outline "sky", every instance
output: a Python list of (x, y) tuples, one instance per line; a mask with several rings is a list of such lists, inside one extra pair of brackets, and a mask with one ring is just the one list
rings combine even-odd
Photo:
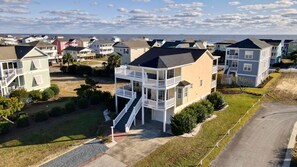
[(297, 1), (293, 0), (240, 0), (236, 1), (232, 0), (170, 0), (0, 0), (0, 33), (39, 33), (54, 34), (58, 33), (67, 34), (297, 34)]

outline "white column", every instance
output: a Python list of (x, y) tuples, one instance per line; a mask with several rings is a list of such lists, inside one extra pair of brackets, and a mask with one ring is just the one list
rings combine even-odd
[(164, 112), (163, 121), (163, 132), (166, 132), (166, 122), (167, 110), (165, 108)]
[(156, 89), (156, 109), (158, 109), (158, 105), (159, 99), (158, 100), (159, 96), (159, 91), (160, 90)]
[(135, 81), (131, 80), (132, 93), (133, 96), (134, 88), (134, 82)]
[(16, 77), (18, 78), (18, 87), (20, 87), (20, 76)]
[(166, 106), (167, 100), (167, 87), (166, 89), (167, 85), (167, 70), (163, 71), (165, 72), (165, 88), (164, 93), (165, 91), (164, 100), (164, 107), (166, 111), (166, 108), (167, 104)]
[(142, 125), (144, 125), (144, 79), (145, 81), (144, 74), (144, 70), (142, 67), (142, 85), (141, 83), (142, 89)]
[(116, 94), (117, 90), (117, 79), (115, 75), (115, 105), (116, 113), (118, 113), (118, 101), (117, 92)]

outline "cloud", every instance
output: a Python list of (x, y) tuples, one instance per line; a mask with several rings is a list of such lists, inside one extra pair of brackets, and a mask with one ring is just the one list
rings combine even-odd
[(26, 6), (22, 5), (11, 5), (9, 6), (0, 6), (0, 13), (4, 13), (15, 14), (26, 14), (30, 13)]
[(97, 1), (93, 1), (91, 4), (91, 6), (98, 6), (99, 4), (99, 2)]
[(28, 4), (32, 2), (31, 0), (0, 0), (0, 3), (5, 4)]
[(107, 5), (109, 8), (113, 8), (115, 6), (113, 4), (109, 4)]
[(174, 0), (163, 0), (164, 3), (174, 3)]
[(296, 1), (292, 0), (279, 0), (272, 3), (262, 4), (246, 5), (241, 6), (237, 7), (240, 9), (247, 10), (257, 10), (270, 9), (281, 8), (290, 7), (294, 5), (295, 3), (296, 5)]
[(150, 2), (150, 0), (133, 0), (131, 1), (140, 2)]
[(242, 4), (238, 1), (232, 1), (227, 3), (232, 6), (236, 6)]
[(118, 11), (124, 13), (128, 13), (130, 11), (128, 9), (124, 8), (121, 8), (117, 9)]

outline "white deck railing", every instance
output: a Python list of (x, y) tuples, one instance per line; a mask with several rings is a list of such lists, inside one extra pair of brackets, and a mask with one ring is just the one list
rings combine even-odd
[(118, 76), (130, 77), (135, 78), (141, 79), (142, 77), (142, 72), (128, 69), (127, 66), (120, 66), (122, 67), (115, 68), (115, 75)]
[[(144, 85), (148, 86), (155, 87), (165, 88), (165, 80), (148, 79), (147, 79), (146, 78)], [(167, 87), (168, 87), (178, 84), (181, 80), (181, 76), (176, 76), (178, 77), (175, 77), (167, 79), (166, 86)]]
[(129, 101), (125, 106), (123, 109), (113, 121), (113, 126), (115, 127), (117, 124), (125, 114), (125, 112), (126, 114), (129, 108), (132, 104), (136, 97), (136, 92), (134, 92), (132, 97)]
[(155, 100), (149, 99), (145, 99), (144, 102), (144, 106), (149, 108), (158, 109), (166, 109), (171, 107), (175, 105), (176, 99), (174, 98), (172, 98), (166, 101), (166, 107), (165, 105), (165, 101), (163, 100), (159, 100), (158, 102)]
[(227, 58), (232, 59), (238, 59), (240, 57), (237, 55), (227, 55)]
[(14, 69), (12, 70), (8, 70), (7, 73), (8, 71), (7, 77), (0, 82), (2, 87), (4, 86), (8, 86), (15, 78), (16, 76), (21, 75), (23, 74), (23, 70), (21, 69)]
[(127, 132), (129, 131), (131, 126), (133, 122), (133, 120), (134, 122), (136, 118), (135, 118), (141, 108), (142, 104), (142, 98), (140, 98), (136, 105), (135, 105), (131, 114), (126, 124), (125, 125), (125, 131)]
[(214, 74), (218, 72), (218, 66), (214, 65), (216, 66), (213, 66), (212, 71), (213, 75)]
[(129, 98), (131, 99), (133, 94), (134, 93), (130, 90), (124, 88), (126, 87), (120, 87), (122, 88), (117, 88), (116, 91), (116, 95), (124, 97)]

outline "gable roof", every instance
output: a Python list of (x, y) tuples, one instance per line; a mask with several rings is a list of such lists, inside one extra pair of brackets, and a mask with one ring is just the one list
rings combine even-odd
[(35, 41), (27, 44), (30, 46), (43, 47), (48, 47), (48, 46), (52, 47), (53, 46), (57, 46), (50, 43), (41, 41)]
[(33, 49), (34, 49), (34, 46), (0, 46), (0, 60), (12, 60), (21, 59)]
[(295, 40), (284, 40), (284, 43), (289, 43)]
[(232, 40), (223, 40), (223, 41), (215, 43), (216, 44), (233, 44), (237, 42), (238, 41)]
[(129, 64), (129, 65), (146, 67), (155, 68), (167, 68), (193, 63), (200, 58), (203, 54), (207, 52), (207, 50), (205, 49), (200, 49), (180, 48), (152, 48)]
[(147, 42), (148, 41), (142, 40), (128, 40), (130, 41), (119, 42), (114, 45), (116, 47), (121, 47), (119, 46), (124, 45), (125, 47), (132, 48), (148, 48), (150, 47)]
[(280, 40), (266, 39), (261, 39), (259, 40), (264, 41), (269, 44), (275, 46), (279, 46), (280, 45), (282, 41)]
[(154, 46), (157, 42), (158, 41), (147, 41), (147, 42), (150, 47)]
[(177, 46), (182, 42), (180, 41), (169, 41), (165, 42), (161, 47), (164, 48), (176, 48), (176, 46)]
[(84, 47), (78, 47), (69, 46), (63, 50), (75, 51), (79, 52), (80, 51), (86, 48)]
[(261, 49), (269, 47), (271, 47), (271, 45), (265, 42), (255, 38), (250, 38), (243, 40), (234, 44), (228, 46), (228, 47), (237, 48), (244, 48), (257, 49)]

